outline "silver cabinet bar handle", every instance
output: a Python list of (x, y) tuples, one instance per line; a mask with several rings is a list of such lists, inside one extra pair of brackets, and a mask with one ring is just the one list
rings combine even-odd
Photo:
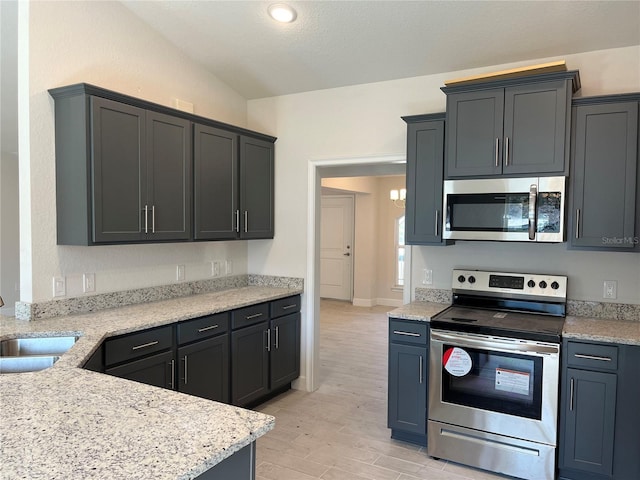
[(187, 356), (186, 354), (183, 358), (184, 366), (184, 384), (187, 385), (188, 381), (188, 369), (187, 364), (188, 366), (187, 360)]
[(173, 389), (175, 388), (175, 361), (173, 358), (170, 363), (171, 367), (171, 382), (170, 386), (172, 390)]
[(612, 357), (607, 357), (591, 355), (581, 354), (577, 353), (573, 355), (576, 358), (594, 360), (610, 362), (612, 361)]
[(423, 357), (424, 356), (420, 355), (419, 370), (419, 383), (422, 384), (423, 382)]
[(151, 208), (152, 216), (152, 233), (155, 233), (155, 207), (153, 204)]
[(266, 348), (269, 353), (271, 350), (271, 333), (270, 329), (267, 329), (265, 332), (267, 336)]
[(579, 239), (580, 223), (580, 209), (576, 209), (576, 219), (575, 238), (578, 239)]
[(496, 138), (495, 143), (495, 166), (498, 167), (499, 165), (499, 151), (498, 153), (499, 147), (499, 138)]
[(139, 345), (132, 347), (132, 350), (136, 350), (153, 346), (158, 344), (160, 342), (158, 341), (155, 341), (151, 342)]
[(239, 222), (240, 222), (239, 218), (240, 212), (239, 210), (236, 210), (235, 214), (236, 220), (236, 232), (238, 232), (240, 231), (240, 227)]
[(509, 164), (509, 137), (506, 137), (505, 140), (505, 166), (508, 166)]
[(290, 304), (292, 305), (283, 306), (282, 309), (285, 310), (292, 308), (294, 308), (298, 305), (296, 304)]
[(411, 332), (407, 332), (394, 330), (393, 333), (394, 334), (407, 336), (416, 337), (420, 337), (421, 335), (422, 334)]
[(571, 378), (570, 381), (570, 411), (573, 411), (574, 399), (574, 378)]
[(439, 224), (439, 211), (437, 210), (435, 210), (435, 234), (436, 238), (438, 236)]
[(248, 211), (245, 210), (244, 213), (244, 232), (247, 233), (248, 231)]
[(147, 234), (148, 232), (148, 205), (145, 205), (144, 208), (144, 218), (144, 233)]
[(257, 318), (263, 315), (263, 313), (258, 313), (256, 314), (250, 315), (245, 317), (246, 320), (251, 320), (249, 319)]
[(219, 327), (219, 325), (217, 323), (216, 325), (212, 325), (207, 327), (205, 327), (198, 329), (198, 333), (200, 333), (214, 329)]
[(276, 326), (275, 329), (275, 346), (276, 350), (279, 349), (279, 326)]

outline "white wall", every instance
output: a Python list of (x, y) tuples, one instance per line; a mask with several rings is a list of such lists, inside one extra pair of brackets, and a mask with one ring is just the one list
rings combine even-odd
[(179, 51), (143, 23), (118, 2), (64, 2), (35, 1), (21, 3), (20, 27), (22, 40), (19, 55), (24, 75), (20, 80), (20, 152), (21, 300), (28, 302), (52, 299), (52, 276), (59, 275), (67, 276), (67, 297), (81, 294), (81, 276), (84, 271), (96, 273), (96, 289), (97, 293), (173, 283), (177, 264), (186, 265), (186, 280), (204, 279), (210, 273), (206, 263), (213, 260), (233, 259), (234, 273), (247, 273), (247, 242), (233, 242), (90, 247), (56, 246), (54, 128), (54, 106), (47, 89), (80, 82), (89, 83), (171, 107), (176, 98), (193, 103), (195, 114), (246, 127), (246, 100)]
[[(406, 126), (400, 117), (406, 115), (440, 112), (445, 110), (445, 96), (439, 89), (447, 79), (559, 59), (555, 57), (492, 67), (283, 96), (249, 101), (249, 127), (266, 131), (278, 137), (276, 171), (276, 235), (274, 242), (251, 245), (249, 251), (249, 270), (253, 272), (306, 276), (307, 237), (303, 226), (307, 223), (308, 205), (307, 179), (310, 160), (372, 157), (384, 155), (403, 155), (406, 148)], [(473, 242), (446, 248), (434, 247), (414, 248), (413, 271), (415, 280), (421, 280), (421, 270), (427, 266), (433, 269), (435, 287), (448, 288), (448, 277), (453, 266), (467, 266), (513, 268), (517, 265), (525, 269), (564, 273), (570, 276), (569, 298), (602, 300), (602, 279), (618, 280), (618, 302), (640, 303), (640, 255), (620, 253), (567, 252), (565, 245), (529, 245)], [(583, 96), (640, 91), (640, 46), (636, 46), (560, 57), (566, 59), (568, 68), (580, 70)]]

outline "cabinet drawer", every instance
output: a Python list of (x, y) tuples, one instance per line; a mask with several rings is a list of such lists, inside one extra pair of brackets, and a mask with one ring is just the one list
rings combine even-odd
[(177, 327), (177, 334), (178, 344), (181, 345), (197, 340), (207, 338), (228, 332), (229, 320), (229, 313), (222, 313), (201, 317), (179, 323)]
[(389, 319), (389, 342), (396, 342), (426, 345), (428, 341), (428, 326), (425, 322), (409, 321), (405, 321), (397, 319)]
[(171, 348), (173, 344), (173, 325), (169, 325), (161, 327), (142, 331), (107, 340), (105, 343), (105, 363), (107, 366), (145, 356), (149, 354), (157, 352)]
[(258, 323), (269, 319), (269, 303), (261, 303), (263, 304), (254, 305), (236, 310), (232, 312), (232, 329), (237, 329)]
[(618, 367), (618, 347), (614, 345), (593, 344), (576, 342), (568, 342), (567, 357), (567, 362), (569, 366), (580, 367), (584, 367), (592, 369), (608, 370), (615, 371)]
[(274, 301), (270, 302), (270, 312), (271, 318), (275, 318), (281, 316), (300, 311), (300, 295), (289, 297)]

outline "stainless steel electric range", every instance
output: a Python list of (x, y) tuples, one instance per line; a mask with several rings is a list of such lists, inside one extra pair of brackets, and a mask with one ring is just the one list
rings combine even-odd
[(554, 478), (556, 457), (560, 346), (566, 308), (567, 277), (563, 276), (464, 270), (453, 270), (453, 304), (431, 320), (428, 421), (428, 455), (525, 479), (536, 480)]

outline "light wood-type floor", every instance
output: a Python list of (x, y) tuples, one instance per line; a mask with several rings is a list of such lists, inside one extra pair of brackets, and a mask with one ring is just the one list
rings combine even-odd
[(510, 478), (431, 458), (427, 454), (425, 449), (391, 439), (386, 423), (387, 415), (387, 377), (388, 351), (387, 314), (391, 307), (354, 307), (349, 303), (331, 300), (321, 300), (320, 350), (320, 388), (312, 393), (291, 390), (260, 406), (258, 410), (276, 416), (276, 428), (257, 441), (257, 480), (469, 480), (482, 480)]

